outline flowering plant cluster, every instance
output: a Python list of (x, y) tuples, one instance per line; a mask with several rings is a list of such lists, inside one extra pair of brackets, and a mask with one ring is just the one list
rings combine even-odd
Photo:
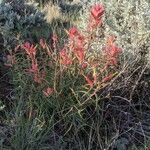
[[(0, 133), (2, 149), (18, 149), (22, 146), (22, 149), (45, 149), (45, 147), (52, 149), (120, 149), (121, 146), (127, 149), (133, 144), (133, 150), (137, 144), (145, 144), (145, 137), (149, 137), (148, 125), (147, 114), (150, 105), (149, 96), (150, 98), (149, 65), (147, 60), (149, 39), (148, 25), (148, 12), (144, 12), (148, 7), (145, 0), (138, 2), (131, 0), (118, 1), (114, 0), (110, 1), (103, 0), (103, 4), (101, 3), (93, 4), (95, 0), (91, 0), (85, 3), (79, 17), (71, 18), (70, 23), (75, 25), (67, 29), (63, 27), (68, 25), (66, 18), (62, 21), (56, 18), (49, 29), (42, 27), (42, 37), (38, 33), (36, 40), (31, 39), (36, 37), (31, 35), (25, 40), (19, 35), (14, 37), (19, 45), (11, 43), (12, 48), (8, 48), (3, 55), (0, 56), (2, 68), (0, 72), (1, 76), (0, 105), (1, 121), (3, 125), (2, 129), (6, 128), (6, 132)], [(28, 32), (40, 32), (40, 30), (28, 30)], [(48, 38), (44, 38), (49, 32), (52, 32)], [(25, 31), (21, 29), (20, 34)], [(13, 0), (15, 4), (17, 0)], [(5, 48), (0, 49), (5, 50)]]
[[(116, 38), (114, 35), (109, 35), (106, 39), (106, 44), (104, 45), (102, 50), (97, 51), (95, 56), (94, 51), (90, 52), (90, 44), (95, 40), (96, 30), (101, 27), (103, 23), (102, 19), (105, 11), (103, 4), (97, 4), (92, 6), (90, 10), (90, 14), (88, 23), (87, 28), (84, 32), (80, 31), (78, 28), (74, 27), (70, 28), (67, 32), (68, 36), (68, 43), (65, 43), (63, 47), (60, 49), (59, 39), (56, 34), (52, 36), (52, 41), (53, 41), (51, 45), (47, 44), (44, 39), (40, 39), (39, 45), (34, 46), (34, 45), (27, 42), (20, 47), (25, 50), (27, 56), (31, 63), (31, 67), (27, 71), (31, 73), (35, 82), (39, 84), (44, 83), (54, 82), (57, 75), (57, 81), (61, 77), (68, 72), (72, 72), (73, 68), (78, 76), (82, 79), (87, 86), (91, 89), (99, 85), (101, 85), (111, 80), (115, 76), (116, 72), (114, 68), (118, 65), (118, 57), (122, 50), (117, 46), (115, 42)], [(46, 71), (46, 67), (41, 71), (38, 65), (42, 63), (38, 61), (38, 46), (39, 46), (39, 49), (43, 49), (45, 51), (46, 55), (43, 61), (47, 59), (46, 66), (52, 67), (56, 66), (53, 70), (57, 69), (59, 73), (52, 77), (51, 81), (48, 81), (46, 77), (50, 75)], [(48, 96), (57, 91), (57, 87), (52, 85), (51, 87), (47, 86), (43, 91), (44, 95)], [(43, 67), (46, 64), (42, 64)]]

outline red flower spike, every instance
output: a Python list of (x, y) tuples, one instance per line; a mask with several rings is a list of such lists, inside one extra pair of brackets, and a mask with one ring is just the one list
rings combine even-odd
[(75, 36), (79, 35), (79, 33), (77, 29), (78, 28), (73, 27), (69, 29), (69, 36), (70, 38), (74, 38)]
[(114, 45), (112, 45), (111, 49), (111, 53), (110, 53), (112, 57), (114, 57), (118, 56), (118, 55), (121, 51), (121, 49)]
[(117, 57), (121, 51), (121, 49), (119, 48), (114, 44), (110, 46), (106, 46), (106, 52), (109, 57)]
[(39, 83), (41, 83), (42, 80), (40, 79), (43, 79), (43, 76), (41, 75), (40, 74), (37, 62), (36, 58), (35, 60), (32, 60), (31, 67), (30, 69), (26, 69), (26, 71), (32, 74), (33, 74), (33, 78), (34, 82)]
[(47, 97), (48, 97), (54, 93), (54, 89), (49, 87), (43, 90), (43, 94)]
[(90, 16), (88, 27), (88, 31), (91, 31), (89, 32), (94, 31), (92, 30), (97, 28), (97, 27), (102, 25), (102, 19), (101, 18), (95, 19), (93, 19), (93, 16)]
[(65, 49), (61, 50), (59, 54), (60, 54), (61, 60), (61, 64), (66, 65), (71, 65), (72, 64), (72, 60), (69, 58), (68, 54), (67, 54)]
[(110, 81), (113, 77), (114, 75), (112, 73), (110, 74), (104, 78), (103, 77), (102, 82), (106, 82)]
[(103, 5), (101, 4), (97, 4), (93, 6), (92, 5), (91, 12), (91, 13), (89, 21), (88, 29), (90, 32), (94, 29), (101, 25), (102, 23), (102, 19), (101, 21), (102, 15), (103, 15), (105, 10), (104, 9)]
[(109, 65), (117, 65), (117, 58), (119, 54), (120, 52), (121, 54), (121, 49), (115, 45), (117, 44), (113, 43), (115, 42), (116, 38), (115, 36), (110, 36), (109, 38), (108, 36), (107, 42), (107, 46), (105, 48), (106, 56), (108, 60)]
[(77, 48), (76, 49), (75, 47), (74, 52), (80, 63), (82, 63), (84, 60), (85, 56), (84, 49), (80, 47)]
[(94, 84), (94, 83), (88, 76), (84, 76), (85, 78), (85, 79), (90, 86), (92, 88)]
[(77, 39), (77, 43), (78, 47), (83, 47), (84, 46), (85, 38), (84, 36), (80, 35), (79, 35)]
[(88, 64), (85, 62), (81, 64), (81, 68), (83, 69), (87, 68)]
[(96, 84), (97, 80), (97, 76), (95, 75), (93, 76), (94, 80), (93, 83)]
[(21, 48), (25, 49), (26, 53), (32, 58), (35, 57), (36, 53), (36, 49), (37, 51), (36, 47), (36, 45), (35, 47), (32, 43), (32, 45), (28, 42), (27, 42), (21, 46), (23, 47)]
[(91, 11), (91, 15), (97, 20), (98, 19), (103, 15), (105, 10), (104, 9), (103, 5), (101, 4), (97, 4), (93, 6), (92, 5)]
[(32, 72), (36, 73), (37, 71), (38, 73), (38, 66), (37, 61), (33, 61), (32, 59), (32, 67), (31, 65), (32, 69), (31, 67)]

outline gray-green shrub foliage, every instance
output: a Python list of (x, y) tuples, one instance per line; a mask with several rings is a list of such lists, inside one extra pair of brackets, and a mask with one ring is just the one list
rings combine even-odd
[(4, 40), (4, 46), (12, 47), (9, 45), (11, 44), (12, 46), (15, 42), (18, 35), (21, 39), (22, 38), (28, 34), (29, 34), (29, 30), (33, 28), (42, 26), (45, 22), (44, 20), (44, 16), (37, 8), (32, 5), (29, 5), (22, 0), (23, 1), (14, 0), (16, 1), (6, 2), (2, 2), (0, 5), (0, 32), (3, 36)]
[[(150, 4), (149, 0), (87, 0), (84, 6), (84, 11), (82, 15), (81, 16), (81, 25), (80, 23), (81, 28), (85, 26), (86, 26), (88, 18), (89, 10), (90, 6), (96, 3), (103, 3), (105, 7), (105, 11), (104, 24), (104, 31), (103, 31), (105, 35), (112, 35), (112, 34), (117, 36), (117, 41), (118, 43), (122, 48), (126, 58), (128, 57), (129, 61), (132, 57), (134, 59), (140, 51), (148, 52), (148, 51), (150, 44)], [(100, 47), (101, 43), (100, 39), (100, 43), (95, 43), (95, 47)]]

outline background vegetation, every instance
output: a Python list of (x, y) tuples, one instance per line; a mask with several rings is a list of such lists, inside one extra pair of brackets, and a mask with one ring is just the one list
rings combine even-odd
[[(150, 132), (149, 128), (150, 122), (150, 52), (150, 3), (146, 0), (102, 0), (96, 1), (92, 0), (82, 1), (77, 0), (73, 1), (66, 0), (62, 1), (40, 0), (30, 1), (4, 0), (0, 5), (0, 100), (0, 149), (5, 150), (88, 150), (107, 150), (111, 149), (124, 150), (130, 149), (135, 150), (150, 150), (149, 144)], [(105, 10), (100, 18), (95, 18), (98, 23), (95, 28), (94, 19), (90, 20), (92, 8), (96, 4), (102, 4)], [(113, 54), (107, 53), (107, 49), (111, 50), (112, 46), (114, 49)], [(76, 47), (79, 49), (73, 51)]]

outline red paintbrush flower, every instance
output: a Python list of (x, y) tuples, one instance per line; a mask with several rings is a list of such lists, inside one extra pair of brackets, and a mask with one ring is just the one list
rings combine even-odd
[(68, 54), (67, 54), (65, 49), (62, 49), (59, 53), (61, 60), (61, 64), (65, 65), (69, 65), (72, 64), (72, 60), (69, 58)]
[(80, 47), (76, 47), (78, 48), (74, 48), (74, 52), (80, 63), (82, 63), (84, 61), (85, 55), (84, 49)]
[(80, 36), (79, 34), (77, 38), (76, 45), (79, 47), (84, 47), (85, 43), (85, 37), (84, 36), (80, 34)]
[(90, 86), (92, 88), (94, 84), (94, 83), (88, 76), (84, 76), (85, 79)]
[(111, 72), (110, 74), (102, 79), (102, 82), (106, 82), (110, 81), (113, 77), (114, 76)]
[(109, 38), (108, 36), (107, 42), (107, 46), (103, 49), (105, 49), (106, 56), (108, 60), (108, 61), (110, 64), (111, 65), (117, 65), (117, 58), (121, 51), (122, 50), (118, 47), (117, 47), (115, 43), (114, 44), (116, 37), (114, 36), (110, 36)]
[(89, 21), (88, 27), (88, 31), (89, 29), (92, 30), (96, 28), (102, 24), (102, 20), (100, 19), (93, 20), (93, 17), (91, 17)]
[(78, 28), (73, 27), (69, 29), (69, 36), (70, 38), (74, 38), (75, 36), (79, 35), (79, 33), (77, 29)]
[(83, 69), (87, 68), (88, 64), (89, 63), (85, 62), (81, 64), (81, 68)]
[(42, 83), (41, 82), (43, 78), (40, 74), (37, 62), (36, 58), (35, 60), (32, 60), (31, 67), (30, 69), (26, 69), (27, 72), (32, 74), (33, 76), (33, 78), (34, 82), (38, 83)]
[(32, 43), (32, 45), (28, 42), (27, 42), (22, 45), (23, 50), (24, 48), (26, 52), (31, 58), (35, 57), (37, 49), (36, 50), (36, 45), (35, 47)]
[(38, 73), (39, 68), (38, 70), (38, 66), (37, 61), (33, 60), (32, 61), (31, 68), (32, 72), (36, 73), (37, 71)]
[(106, 46), (106, 52), (109, 57), (117, 57), (121, 51), (121, 49), (114, 44), (113, 44), (109, 46)]
[(48, 97), (54, 93), (54, 89), (49, 87), (43, 90), (43, 94), (47, 97)]
[(103, 5), (101, 4), (97, 4), (93, 6), (92, 7), (90, 11), (91, 13), (88, 26), (88, 30), (92, 31), (92, 30), (96, 28), (100, 25), (102, 24), (102, 18), (101, 20), (103, 13), (104, 15), (104, 10), (105, 12)]
[(97, 20), (98, 19), (103, 15), (105, 10), (104, 9), (103, 5), (101, 4), (97, 4), (93, 6), (92, 5), (91, 11), (91, 15)]

